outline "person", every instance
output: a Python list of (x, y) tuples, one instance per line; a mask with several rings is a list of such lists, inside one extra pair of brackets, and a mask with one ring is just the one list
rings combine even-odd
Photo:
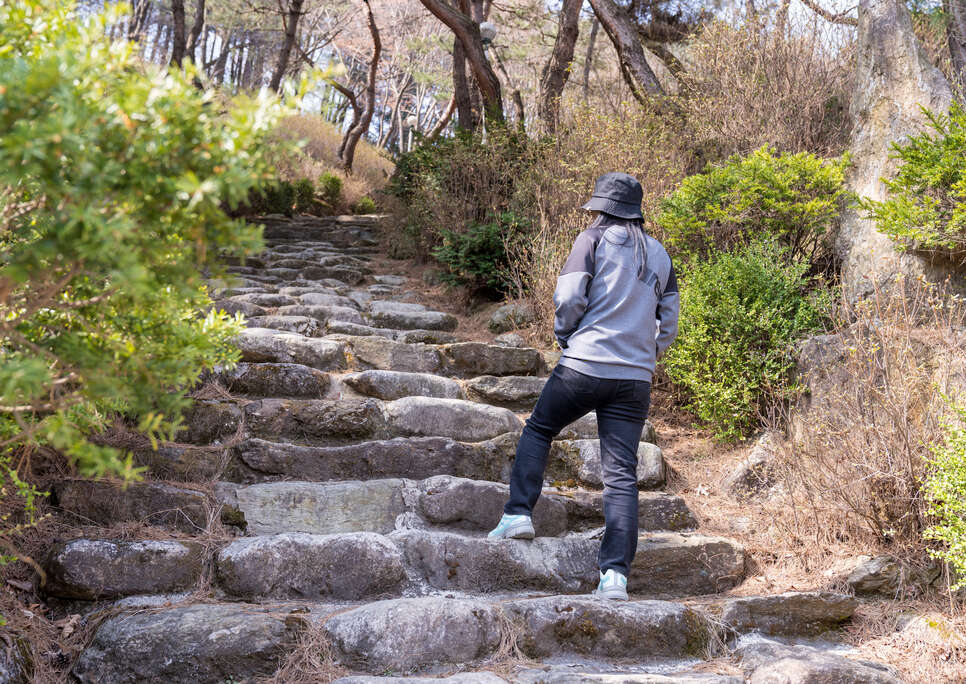
[(678, 288), (672, 262), (664, 247), (644, 231), (641, 209), (642, 185), (626, 173), (608, 173), (598, 178), (592, 197), (582, 208), (597, 212), (592, 224), (578, 236), (556, 283), (554, 332), (563, 354), (545, 385), (519, 441), (510, 479), (510, 495), (498, 526), (487, 535), (491, 538), (532, 539), (535, 535), (531, 514), (540, 494), (551, 442), (564, 427), (592, 411), (596, 411), (604, 487), (603, 500), (605, 528), (598, 556), (600, 580), (595, 593), (602, 598), (627, 600), (626, 584), (638, 537), (637, 451), (650, 403), (650, 386), (657, 358), (667, 350), (677, 334), (679, 307)]

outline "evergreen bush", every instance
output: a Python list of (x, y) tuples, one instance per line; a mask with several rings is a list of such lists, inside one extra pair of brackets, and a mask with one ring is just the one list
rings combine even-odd
[(819, 328), (828, 305), (827, 295), (820, 290), (809, 292), (808, 262), (789, 258), (788, 249), (769, 239), (761, 239), (730, 252), (711, 252), (706, 260), (692, 262), (682, 273), (680, 335), (665, 357), (664, 366), (669, 376), (688, 395), (690, 408), (704, 425), (720, 439), (731, 440), (747, 436), (756, 426), (761, 410), (769, 404), (787, 398), (794, 389), (789, 382), (789, 371), (792, 366), (791, 348), (796, 340)]
[(945, 426), (945, 442), (933, 446), (932, 472), (926, 480), (923, 487), (929, 507), (928, 511), (935, 522), (925, 530), (925, 539), (940, 542), (942, 547), (932, 551), (934, 556), (948, 562), (954, 571), (956, 580), (952, 588), (959, 589), (966, 586), (966, 426), (966, 407), (954, 407), (960, 422), (948, 421)]
[(508, 278), (508, 246), (527, 226), (526, 221), (511, 212), (506, 212), (492, 217), (486, 222), (472, 224), (465, 232), (460, 233), (447, 229), (441, 229), (442, 244), (433, 251), (433, 256), (447, 268), (442, 275), (443, 281), (455, 285), (464, 285), (476, 289), (488, 290), (500, 294), (507, 293), (511, 284)]
[(315, 196), (315, 186), (311, 179), (305, 178), (301, 178), (293, 184), (294, 205), (296, 213), (310, 213), (313, 207)]
[(357, 201), (353, 208), (354, 213), (359, 214), (371, 214), (377, 212), (377, 207), (373, 199), (368, 196), (364, 196)]
[(340, 202), (343, 182), (341, 177), (331, 172), (326, 172), (320, 175), (319, 184), (319, 191), (321, 200), (329, 209), (334, 211)]
[(726, 251), (764, 236), (775, 238), (788, 247), (787, 257), (792, 260), (805, 260), (820, 267), (831, 264), (831, 235), (849, 196), (844, 183), (848, 156), (826, 161), (809, 153), (777, 154), (765, 146), (746, 156), (734, 156), (722, 165), (710, 167), (702, 173), (685, 178), (678, 189), (662, 202), (658, 223), (665, 232), (669, 247), (682, 253), (686, 258), (703, 257), (713, 250)]
[(931, 129), (912, 137), (906, 142), (893, 145), (894, 157), (899, 160), (899, 170), (894, 178), (885, 180), (889, 195), (884, 202), (865, 200), (862, 205), (877, 222), (879, 230), (893, 239), (900, 250), (911, 249), (934, 253), (950, 259), (961, 265), (966, 264), (966, 110), (957, 102), (953, 102), (948, 115), (926, 112)]

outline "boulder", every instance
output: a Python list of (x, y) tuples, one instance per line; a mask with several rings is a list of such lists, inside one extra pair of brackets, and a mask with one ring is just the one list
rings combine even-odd
[(29, 642), (23, 638), (7, 639), (4, 648), (0, 648), (0, 684), (30, 684), (34, 681), (34, 671), (32, 650)]
[(507, 681), (490, 672), (471, 672), (457, 674), (447, 677), (403, 677), (356, 676), (344, 677), (336, 680), (331, 684), (506, 684)]
[(474, 377), (484, 375), (504, 376), (509, 375), (538, 375), (545, 371), (543, 356), (537, 350), (529, 348), (520, 348), (491, 345), (480, 342), (463, 342), (441, 346), (440, 351), (444, 358), (447, 369), (454, 375), (461, 377)]
[(190, 588), (197, 583), (201, 575), (204, 555), (202, 546), (195, 542), (155, 541), (118, 541), (87, 539), (77, 539), (55, 545), (49, 554), (46, 563), (48, 580), (44, 588), (49, 595), (64, 598), (86, 599), (113, 598), (135, 594), (171, 593)]
[(522, 625), (523, 633), (520, 643), (523, 652), (530, 657), (539, 659), (565, 655), (639, 663), (657, 658), (691, 658), (704, 656), (712, 635), (710, 624), (701, 614), (680, 604), (663, 601), (636, 601), (623, 603), (603, 601), (594, 597), (551, 596), (542, 598), (508, 601), (503, 604), (504, 610)]
[(885, 684), (901, 684), (901, 680), (886, 666), (866, 661), (852, 660), (831, 652), (807, 646), (794, 646), (768, 642), (756, 642), (737, 649), (735, 655), (750, 684)]
[(353, 309), (359, 309), (360, 307), (357, 301), (349, 297), (337, 295), (332, 293), (307, 292), (299, 295), (299, 302), (304, 305), (317, 306), (332, 306)]
[(400, 438), (326, 447), (300, 446), (251, 438), (237, 448), (237, 458), (248, 470), (245, 481), (256, 481), (283, 477), (314, 480), (348, 479), (368, 479), (390, 477), (422, 478), (451, 473), (478, 480), (508, 481), (517, 439), (510, 435), (472, 444), (439, 437)]
[(401, 330), (427, 330), (454, 331), (458, 326), (458, 319), (451, 314), (437, 311), (374, 311), (368, 317), (377, 326)]
[(377, 400), (367, 399), (359, 401), (282, 399), (269, 398), (248, 403), (244, 409), (247, 424), (252, 435), (263, 438), (284, 438), (310, 442), (340, 443), (380, 436), (385, 432), (385, 421), (381, 404)]
[[(558, 440), (567, 440), (598, 439), (598, 429), (596, 413), (591, 412), (564, 428), (557, 437)], [(656, 430), (650, 420), (646, 420), (642, 431), (641, 442), (656, 444), (657, 440)]]
[(628, 589), (636, 593), (663, 596), (687, 596), (718, 593), (733, 588), (743, 581), (745, 573), (745, 552), (742, 546), (728, 539), (697, 534), (668, 532), (664, 533), (653, 533), (641, 536), (628, 580)]
[(441, 358), (437, 348), (422, 344), (409, 344), (385, 340), (375, 337), (354, 337), (343, 338), (349, 349), (347, 356), (351, 368), (363, 370), (368, 369), (376, 369), (423, 373), (435, 373), (441, 368)]
[[(698, 524), (697, 519), (681, 497), (660, 492), (642, 491), (638, 493), (639, 507), (638, 523), (640, 531), (682, 531), (694, 529)], [(586, 527), (598, 527), (604, 524), (602, 494), (596, 491), (577, 490), (567, 493), (562, 499), (567, 507), (568, 513), (568, 526), (571, 530)]]
[(470, 592), (501, 592), (521, 590), (534, 590), (558, 593), (588, 591), (595, 587), (598, 580), (596, 557), (599, 541), (580, 537), (538, 537), (531, 541), (477, 538), (445, 532), (406, 530), (392, 533), (390, 537), (403, 551), (407, 564), (433, 588), (440, 590), (458, 590)]
[(377, 283), (382, 285), (397, 286), (401, 286), (405, 284), (407, 280), (406, 276), (397, 275), (374, 275), (373, 280)]
[[(478, 481), (446, 475), (441, 475), (423, 480), (420, 485), (419, 511), (426, 520), (432, 523), (476, 530), (489, 531), (497, 525), (503, 512), (503, 506), (509, 498), (509, 486), (501, 483)], [(556, 536), (567, 532), (569, 521), (565, 497), (545, 493), (538, 501), (533, 512), (533, 522), (538, 536)]]
[(243, 420), (242, 410), (235, 404), (231, 402), (208, 400), (197, 400), (184, 411), (183, 420), (184, 426), (178, 433), (178, 440), (192, 444), (202, 444), (206, 445), (219, 442), (235, 434)]
[(516, 333), (509, 332), (496, 336), (494, 339), (494, 343), (501, 346), (512, 347), (524, 347), (526, 343), (523, 337)]
[(386, 403), (384, 408), (387, 421), (394, 434), (404, 436), (438, 436), (474, 442), (490, 439), (502, 434), (522, 430), (522, 421), (510, 410), (456, 399), (410, 396)]
[(325, 371), (345, 368), (346, 358), (342, 345), (334, 341), (314, 338), (262, 328), (247, 328), (234, 340), (234, 344), (241, 350), (243, 361), (254, 362), (296, 363)]
[(283, 656), (295, 647), (297, 637), (307, 623), (301, 618), (249, 605), (194, 604), (155, 611), (144, 611), (110, 617), (99, 626), (89, 646), (85, 648), (72, 669), (73, 676), (83, 684), (167, 684), (171, 682), (192, 682), (198, 684), (222, 684), (227, 681), (248, 681), (273, 674)]
[(397, 331), (387, 328), (376, 328), (369, 326), (337, 320), (330, 320), (325, 323), (326, 335), (333, 335), (366, 336), (374, 336), (383, 337), (389, 339), (396, 339)]
[(756, 631), (770, 636), (817, 636), (840, 627), (842, 623), (851, 618), (858, 604), (856, 600), (849, 596), (827, 592), (789, 592), (777, 595), (744, 597), (726, 600), (720, 606), (721, 620), (740, 633)]
[(517, 684), (692, 684), (744, 684), (744, 679), (740, 677), (688, 670), (667, 675), (650, 673), (619, 671), (599, 671), (587, 669), (576, 669), (566, 666), (556, 666), (530, 670), (523, 670), (515, 673), (514, 680)]
[(496, 309), (490, 317), (488, 324), (489, 329), (494, 333), (502, 333), (529, 325), (536, 319), (532, 308), (528, 304), (517, 302), (512, 302), (503, 305)]
[(845, 583), (858, 595), (883, 595), (894, 599), (904, 595), (918, 595), (922, 593), (941, 576), (941, 566), (935, 562), (931, 562), (922, 567), (918, 567), (902, 562), (891, 556), (881, 555), (876, 557), (860, 556), (855, 559), (853, 566), (844, 577)]
[[(553, 443), (550, 460), (547, 471), (549, 478), (566, 480), (573, 477), (588, 486), (599, 487), (603, 486), (603, 475), (599, 439), (581, 439), (570, 441), (563, 440)], [(651, 443), (641, 442), (638, 448), (638, 465), (637, 470), (638, 486), (643, 489), (655, 489), (663, 486), (665, 481), (665, 469), (663, 455), (659, 447)]]
[[(251, 534), (273, 534), (287, 531), (317, 534), (327, 534), (351, 532), (370, 532), (387, 533), (395, 529), (395, 518), (408, 509), (405, 494), (405, 481), (398, 479), (378, 479), (380, 480), (325, 482), (284, 482), (262, 483), (232, 489), (225, 502), (244, 515), (247, 532)], [(415, 499), (415, 491), (410, 498)]]
[(400, 342), (407, 343), (416, 343), (440, 345), (453, 343), (457, 341), (456, 335), (440, 330), (431, 330), (413, 329), (411, 330), (398, 330), (394, 331), (393, 339)]
[(485, 403), (504, 407), (512, 409), (529, 411), (533, 409), (546, 382), (546, 378), (542, 378), (530, 376), (482, 376), (466, 381), (465, 386), (468, 398)]
[(207, 528), (209, 507), (206, 497), (200, 492), (151, 481), (123, 484), (119, 482), (71, 479), (58, 482), (53, 487), (53, 501), (59, 508), (82, 518), (85, 524), (96, 524), (106, 526), (124, 522), (144, 522), (149, 524), (173, 528), (190, 533), (197, 533)]
[(279, 294), (283, 294), (298, 298), (305, 294), (336, 295), (334, 289), (319, 285), (314, 286), (290, 286), (279, 288)]
[(363, 533), (324, 535), (293, 533), (243, 538), (233, 542), (217, 554), (217, 576), (219, 584), (229, 595), (249, 599), (269, 597), (315, 599), (324, 597), (338, 599), (355, 600), (396, 592), (406, 577), (399, 548), (379, 534)]
[(258, 397), (321, 398), (327, 392), (331, 383), (331, 377), (326, 373), (308, 366), (292, 363), (251, 363), (241, 362), (232, 369), (219, 372), (216, 377), (230, 392)]
[(766, 432), (761, 435), (748, 455), (739, 462), (723, 482), (723, 488), (732, 495), (740, 499), (752, 496), (770, 487), (774, 482), (774, 476), (772, 464), (776, 456), (776, 450), (782, 436), (774, 432)]
[(431, 374), (378, 370), (368, 370), (341, 377), (344, 383), (361, 394), (387, 400), (392, 400), (410, 396), (417, 396), (458, 399), (463, 395), (460, 385), (456, 381)]
[[(944, 114), (953, 98), (950, 86), (940, 71), (932, 65), (917, 39), (909, 11), (902, 0), (860, 0), (859, 5), (856, 82), (859, 86), (851, 99), (850, 112), (853, 123), (849, 188), (859, 196), (876, 200), (884, 200), (887, 191), (882, 179), (893, 177), (897, 167), (890, 144), (922, 131), (928, 120), (922, 108)], [(836, 243), (836, 253), (842, 263), (842, 281), (845, 295), (853, 300), (869, 296), (876, 290), (889, 291), (896, 287), (897, 276), (905, 276), (910, 283), (920, 276), (938, 283), (949, 275), (949, 271), (912, 252), (899, 252), (890, 238), (879, 232), (864, 210), (854, 207), (844, 211)], [(959, 278), (958, 287), (966, 292), (966, 279)]]
[(480, 601), (434, 597), (382, 600), (332, 616), (325, 623), (323, 628), (333, 647), (338, 662), (355, 669), (379, 674), (388, 670), (409, 672), (433, 666), (465, 664), (482, 659), (496, 651), (503, 637), (502, 616), (498, 607)]
[(428, 311), (426, 306), (416, 303), (404, 302), (392, 300), (375, 300), (370, 302), (370, 309), (372, 313), (418, 313)]
[(324, 333), (322, 325), (317, 319), (305, 316), (287, 315), (267, 315), (250, 317), (246, 322), (247, 326), (251, 327), (276, 330), (294, 333), (309, 337), (319, 337)]
[(330, 320), (335, 320), (358, 324), (365, 324), (360, 312), (353, 306), (317, 305), (297, 304), (290, 306), (284, 306), (276, 310), (277, 314), (288, 316), (300, 316), (312, 318), (324, 323)]
[(298, 303), (296, 299), (287, 295), (271, 293), (249, 293), (230, 297), (233, 301), (253, 304), (263, 308), (274, 308), (287, 306)]

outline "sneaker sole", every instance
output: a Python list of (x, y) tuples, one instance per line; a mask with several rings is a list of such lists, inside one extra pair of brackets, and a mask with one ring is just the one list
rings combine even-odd
[(497, 539), (513, 539), (532, 540), (535, 536), (534, 530), (528, 526), (523, 527), (518, 525), (519, 526), (508, 528), (506, 532), (500, 535), (488, 538)]
[(610, 590), (595, 590), (593, 594), (603, 599), (612, 600), (627, 601), (628, 599), (626, 592)]

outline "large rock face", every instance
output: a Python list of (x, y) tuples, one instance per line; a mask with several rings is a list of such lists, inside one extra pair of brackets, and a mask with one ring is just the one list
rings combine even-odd
[[(885, 199), (885, 187), (881, 179), (895, 174), (895, 163), (890, 157), (890, 143), (900, 141), (921, 130), (925, 120), (921, 107), (936, 111), (947, 111), (952, 96), (948, 82), (920, 51), (908, 10), (902, 0), (860, 0), (856, 82), (860, 85), (850, 105), (854, 124), (851, 149), (853, 166), (849, 181), (851, 189), (859, 195), (876, 200)], [(842, 275), (846, 293), (854, 300), (870, 295), (876, 287), (887, 288), (900, 273), (912, 277), (924, 276), (933, 281), (943, 280), (946, 274), (914, 254), (897, 252), (890, 238), (877, 231), (874, 222), (863, 217), (863, 211), (848, 210), (844, 216), (836, 247), (837, 254), (842, 261)]]

